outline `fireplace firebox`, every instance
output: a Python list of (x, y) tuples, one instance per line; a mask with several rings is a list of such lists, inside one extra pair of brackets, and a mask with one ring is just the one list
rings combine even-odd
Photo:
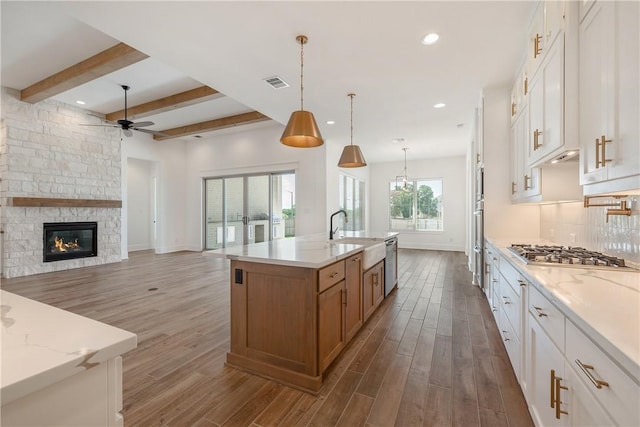
[(97, 222), (65, 222), (61, 223), (43, 223), (43, 262), (49, 262), (97, 256)]

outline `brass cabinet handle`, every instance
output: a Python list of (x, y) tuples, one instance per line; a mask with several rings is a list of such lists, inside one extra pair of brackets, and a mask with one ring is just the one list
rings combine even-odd
[(545, 317), (549, 316), (547, 314), (542, 312), (542, 308), (541, 307), (533, 306), (533, 307), (536, 312), (539, 318), (540, 317)]
[(489, 263), (485, 263), (485, 274), (490, 274), (489, 270), (490, 266), (490, 264)]
[(476, 156), (476, 163), (480, 163), (480, 153), (477, 153)]
[(542, 36), (540, 34), (536, 33), (536, 35), (534, 39), (534, 59), (538, 57), (541, 54), (542, 50), (540, 44)]
[(533, 137), (534, 135), (534, 141), (533, 148), (534, 146), (534, 151), (540, 148), (543, 144), (539, 142), (539, 136), (544, 133), (536, 128), (534, 131)]
[[(505, 336), (507, 333), (507, 331), (506, 330), (502, 330), (502, 332)], [(504, 340), (506, 342), (510, 341), (510, 339), (505, 337)]]
[(529, 185), (529, 181), (532, 179), (526, 173), (524, 176), (524, 189), (525, 191), (530, 189), (533, 188)]
[(528, 77), (525, 77), (523, 87), (524, 85), (524, 95), (526, 96), (528, 92)]
[(510, 303), (512, 302), (508, 301), (508, 297), (506, 296), (502, 296), (505, 305), (512, 304)]
[(560, 377), (555, 377), (555, 415), (556, 419), (560, 419), (561, 414), (569, 415), (567, 411), (561, 410), (561, 406), (562, 402), (560, 396), (560, 390), (568, 390), (568, 387), (562, 386), (559, 382), (563, 379)]
[(555, 394), (555, 386), (554, 388), (555, 382), (555, 370), (551, 369), (553, 370), (550, 370), (550, 407), (553, 408), (555, 407), (555, 401), (556, 403)]
[(511, 107), (511, 116), (515, 116), (516, 112), (516, 104), (512, 102)]
[(612, 142), (612, 140), (607, 140), (604, 134), (603, 136), (602, 134), (600, 143), (601, 153), (601, 164), (603, 167), (607, 164), (605, 163), (611, 162), (611, 159), (607, 159), (606, 156), (606, 143)]
[(353, 259), (352, 258), (352, 262), (356, 262), (360, 261), (360, 258), (358, 257)]
[(343, 289), (342, 291), (343, 299), (343, 305), (347, 306), (347, 291)]
[(609, 383), (605, 381), (596, 379), (590, 371), (596, 369), (591, 365), (584, 364), (578, 359), (576, 359), (575, 362), (581, 369), (583, 372), (593, 384), (597, 389), (601, 389), (603, 385), (604, 386), (609, 387)]
[(601, 163), (600, 158), (600, 142), (598, 138), (596, 138), (595, 141), (595, 168), (597, 169), (601, 166), (600, 163)]
[(339, 272), (335, 272), (331, 274), (330, 277), (330, 278), (334, 278), (338, 276), (339, 274)]
[(527, 284), (524, 280), (518, 279), (517, 280), (521, 287), (522, 286), (526, 286)]
[(516, 188), (517, 184), (516, 182), (512, 182), (511, 185), (511, 193), (512, 195), (516, 193)]

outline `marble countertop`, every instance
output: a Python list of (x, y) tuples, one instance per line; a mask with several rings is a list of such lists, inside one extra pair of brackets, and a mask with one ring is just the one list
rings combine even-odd
[[(264, 242), (202, 252), (203, 255), (221, 257), (236, 260), (312, 268), (321, 268), (365, 249), (365, 244), (347, 243), (340, 243), (340, 239), (329, 240), (325, 233), (315, 234), (274, 240), (269, 242)], [(346, 232), (344, 238), (383, 239), (395, 236), (399, 233), (387, 232)]]
[(60, 381), (75, 374), (136, 348), (138, 339), (134, 334), (82, 316), (5, 291), (0, 290), (1, 328), (1, 354), (2, 374), (0, 378), (0, 387), (1, 401), (3, 405)]
[(541, 266), (527, 265), (507, 248), (513, 243), (489, 238), (489, 243), (493, 244), (501, 253), (502, 257), (513, 265), (542, 292), (574, 323), (624, 368), (624, 369), (640, 383), (640, 271), (636, 270), (623, 271), (569, 267)]

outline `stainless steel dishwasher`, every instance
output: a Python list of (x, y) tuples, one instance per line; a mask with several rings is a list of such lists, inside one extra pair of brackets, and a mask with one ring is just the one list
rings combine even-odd
[(384, 266), (385, 268), (385, 288), (384, 292), (385, 298), (393, 289), (397, 283), (397, 237), (393, 237), (385, 240), (386, 248), (386, 253)]

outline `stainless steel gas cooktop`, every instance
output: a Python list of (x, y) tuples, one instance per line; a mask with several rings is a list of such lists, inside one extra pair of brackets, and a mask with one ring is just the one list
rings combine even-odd
[(526, 264), (537, 265), (564, 266), (586, 268), (596, 268), (615, 269), (634, 270), (626, 265), (624, 259), (608, 256), (601, 253), (592, 251), (579, 247), (547, 245), (512, 244), (509, 249), (523, 260)]

